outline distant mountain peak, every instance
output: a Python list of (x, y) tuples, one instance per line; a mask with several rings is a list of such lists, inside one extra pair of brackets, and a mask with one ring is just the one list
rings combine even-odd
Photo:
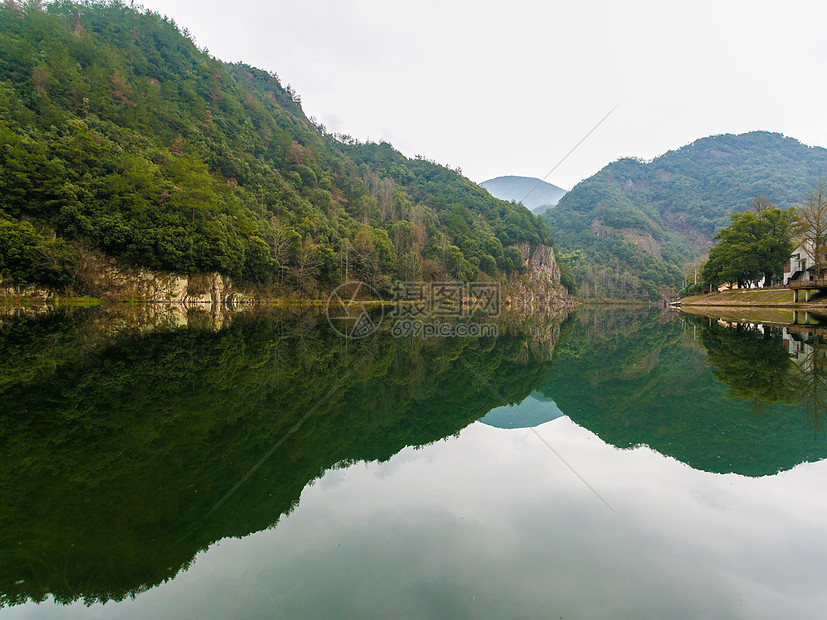
[(539, 214), (555, 206), (566, 192), (566, 190), (537, 178), (511, 175), (497, 177), (483, 182), (479, 185), (487, 190), (492, 196), (504, 200), (520, 202), (535, 213)]

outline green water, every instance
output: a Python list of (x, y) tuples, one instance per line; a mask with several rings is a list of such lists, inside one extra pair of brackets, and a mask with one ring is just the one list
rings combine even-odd
[(394, 338), (387, 328), (361, 341), (342, 340), (318, 311), (275, 311), (213, 314), (94, 308), (2, 317), (0, 328), (0, 618), (421, 617), (515, 618), (821, 617), (827, 599), (821, 580), (827, 566), (827, 444), (822, 421), (827, 375), (819, 336), (641, 311), (582, 311), (567, 317), (503, 317), (497, 338)]

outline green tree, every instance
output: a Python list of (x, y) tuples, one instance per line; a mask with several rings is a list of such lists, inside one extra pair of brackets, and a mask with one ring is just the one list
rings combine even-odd
[(722, 283), (736, 283), (741, 287), (758, 281), (763, 277), (766, 286), (770, 285), (774, 276), (781, 272), (784, 262), (788, 258), (793, 246), (791, 239), (792, 229), (795, 213), (794, 209), (782, 210), (772, 206), (759, 213), (751, 211), (730, 214), (731, 224), (720, 231), (715, 237), (720, 242), (711, 250), (709, 259), (703, 268), (702, 275), (705, 282), (716, 286)]

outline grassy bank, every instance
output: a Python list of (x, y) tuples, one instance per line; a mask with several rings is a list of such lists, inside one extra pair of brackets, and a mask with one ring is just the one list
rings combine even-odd
[(779, 306), (802, 307), (827, 307), (827, 296), (819, 295), (809, 302), (794, 304), (793, 299), (793, 291), (785, 289), (753, 289), (749, 290), (737, 290), (685, 297), (680, 300), (682, 306)]
[[(716, 320), (720, 320), (743, 323), (756, 323), (780, 325), (790, 325), (798, 323), (801, 319), (800, 312), (796, 312), (796, 307), (786, 306), (710, 306), (690, 305), (681, 308), (681, 312), (685, 314), (710, 318)], [(827, 308), (822, 307), (812, 310), (808, 309), (806, 313), (809, 319), (822, 318), (818, 310), (827, 312)]]

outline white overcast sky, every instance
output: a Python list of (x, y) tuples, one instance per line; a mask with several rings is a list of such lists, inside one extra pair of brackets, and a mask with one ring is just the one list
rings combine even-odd
[(827, 146), (827, 2), (698, 0), (679, 2), (639, 0), (622, 1), (424, 0), (401, 2), (390, 0), (144, 0), (143, 5), (172, 18), (192, 33), (198, 45), (222, 60), (244, 62), (276, 73), (301, 94), (305, 111), (332, 130), (375, 141), (386, 139), (408, 156), (420, 154), (455, 167), (476, 182), (507, 174), (543, 177), (615, 104), (622, 104), (547, 180), (567, 189), (622, 155), (650, 158), (706, 135), (761, 130), (781, 132), (810, 145)]

